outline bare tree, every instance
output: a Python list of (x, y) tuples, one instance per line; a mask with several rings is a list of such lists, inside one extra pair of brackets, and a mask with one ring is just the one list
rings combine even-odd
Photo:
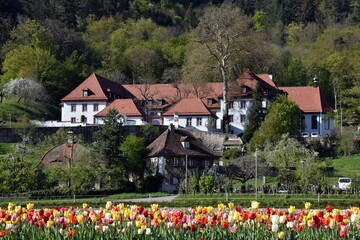
[(18, 102), (19, 102), (23, 99), (25, 99), (25, 104), (27, 105), (30, 103), (41, 103), (46, 102), (50, 100), (50, 96), (48, 95), (46, 90), (44, 86), (43, 86), (38, 82), (32, 79), (26, 78), (16, 78), (18, 79), (13, 79), (8, 82), (8, 83), (4, 85), (4, 89), (3, 91), (5, 96), (13, 95), (18, 97)]
[(198, 36), (197, 42), (198, 42), (205, 46), (209, 54), (216, 61), (216, 66), (220, 71), (223, 83), (223, 100), (224, 104), (223, 111), (223, 122), (222, 127), (224, 131), (228, 130), (228, 84), (231, 79), (232, 66), (231, 62), (231, 58), (235, 58), (237, 52), (244, 51), (239, 43), (239, 41), (244, 34), (244, 33), (248, 28), (249, 19), (241, 14), (240, 9), (234, 5), (230, 4), (224, 4), (220, 7), (211, 7), (206, 9), (204, 14), (200, 19), (199, 25), (195, 30)]
[[(243, 184), (244, 184), (249, 180), (253, 178), (255, 178), (255, 170), (256, 172), (255, 160), (254, 156), (250, 155), (246, 155), (235, 159), (233, 160), (227, 165), (223, 168), (224, 174), (231, 179), (236, 180), (234, 181), (239, 181)], [(258, 174), (258, 176), (265, 176), (269, 168), (264, 163), (258, 162), (257, 168)]]

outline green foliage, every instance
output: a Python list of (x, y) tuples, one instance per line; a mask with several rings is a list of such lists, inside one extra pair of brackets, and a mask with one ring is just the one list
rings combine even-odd
[(189, 192), (193, 194), (195, 194), (198, 190), (199, 186), (199, 182), (196, 177), (195, 175), (192, 175), (189, 180)]
[(251, 108), (250, 108), (244, 133), (241, 139), (245, 142), (243, 143), (248, 143), (251, 139), (252, 138), (255, 131), (259, 129), (264, 119), (264, 111), (262, 105), (262, 100), (261, 87), (259, 83), (260, 82), (258, 82), (254, 91), (253, 96)]
[(255, 13), (253, 17), (251, 19), (254, 25), (253, 28), (256, 32), (259, 32), (265, 30), (266, 26), (267, 17), (267, 13), (263, 11), (255, 11)]
[(215, 187), (215, 181), (214, 176), (210, 175), (206, 175), (204, 174), (200, 177), (199, 182), (199, 188), (201, 193), (212, 193)]
[(141, 133), (144, 139), (144, 145), (146, 146), (148, 145), (158, 137), (160, 132), (158, 127), (154, 126), (153, 124), (149, 123), (150, 124), (142, 125), (141, 128)]
[(250, 146), (264, 147), (266, 142), (274, 143), (278, 142), (283, 134), (289, 133), (289, 137), (299, 137), (302, 127), (300, 126), (301, 120), (301, 112), (297, 105), (282, 94), (274, 99), (269, 108), (266, 116), (260, 128), (255, 132), (253, 137), (250, 142)]
[(37, 47), (33, 47), (28, 45), (24, 45), (16, 48), (5, 55), (5, 59), (3, 65), (3, 69), (2, 69), (4, 73), (3, 80), (8, 80), (23, 77), (31, 77), (41, 81), (50, 76), (50, 73), (52, 68), (56, 62), (55, 58), (50, 51), (42, 49)]
[(122, 138), (119, 133), (119, 129), (121, 125), (117, 118), (117, 111), (111, 108), (104, 118), (104, 124), (99, 126), (99, 130), (94, 134), (94, 138), (96, 142), (95, 149), (105, 156), (107, 162), (107, 166), (113, 166), (111, 165), (121, 164), (120, 157), (120, 152), (119, 148)]
[[(130, 134), (130, 135), (126, 137), (122, 143), (120, 145), (119, 149), (121, 150), (122, 154), (122, 155), (125, 159), (125, 164), (127, 171), (133, 174), (138, 178), (142, 179), (145, 166), (144, 158), (145, 150), (144, 142), (144, 138), (135, 136), (134, 134)], [(133, 178), (135, 178), (134, 175)]]
[(350, 130), (342, 130), (339, 137), (340, 139), (339, 143), (338, 148), (339, 151), (345, 155), (343, 156), (349, 156), (356, 150), (356, 146), (354, 136), (354, 132)]
[(236, 148), (232, 148), (225, 150), (222, 154), (222, 159), (228, 160), (232, 160), (240, 156), (241, 156), (242, 152), (240, 149)]

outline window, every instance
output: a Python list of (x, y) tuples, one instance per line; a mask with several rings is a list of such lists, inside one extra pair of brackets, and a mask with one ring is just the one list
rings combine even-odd
[(242, 114), (240, 116), (240, 123), (244, 123), (246, 120), (246, 115)]
[(244, 93), (248, 92), (247, 91), (247, 90), (246, 86), (242, 86), (241, 88), (241, 92)]
[(213, 99), (208, 99), (208, 105), (212, 105), (213, 103)]
[(192, 159), (188, 159), (188, 165), (189, 167), (193, 167), (194, 165), (194, 160)]
[(230, 123), (234, 121), (234, 116), (232, 115), (228, 115), (228, 119)]
[(94, 112), (98, 111), (99, 104), (95, 103), (93, 106), (93, 110)]
[(312, 115), (311, 120), (311, 128), (314, 129), (318, 129), (318, 125), (317, 122), (318, 124), (317, 120), (317, 116), (316, 115)]
[(74, 117), (71, 118), (71, 123), (75, 123), (76, 122), (76, 118)]
[(192, 126), (192, 118), (186, 118), (186, 126)]
[(240, 101), (240, 107), (241, 109), (245, 109), (246, 107), (246, 101)]
[(88, 90), (83, 90), (83, 97), (87, 97), (88, 95)]
[(158, 100), (157, 103), (158, 106), (162, 106), (163, 104), (163, 100)]
[(197, 126), (202, 126), (202, 118), (197, 118)]
[(185, 148), (188, 149), (190, 148), (190, 142), (189, 141), (185, 141)]
[(179, 164), (179, 162), (178, 158), (173, 158), (172, 161), (172, 166), (178, 166)]
[(234, 107), (234, 102), (233, 101), (229, 101), (229, 102), (228, 106), (229, 104), (229, 109), (233, 109)]
[(83, 114), (81, 117), (81, 122), (86, 123), (87, 121), (87, 116), (86, 118)]
[(82, 104), (82, 110), (83, 112), (87, 112), (87, 104)]
[(209, 160), (205, 160), (204, 162), (204, 166), (206, 169), (209, 168)]
[(71, 112), (76, 112), (76, 104), (71, 104)]

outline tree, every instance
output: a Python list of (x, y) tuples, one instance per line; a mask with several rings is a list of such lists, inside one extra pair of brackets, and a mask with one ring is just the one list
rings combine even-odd
[(99, 125), (99, 130), (94, 134), (94, 138), (96, 142), (95, 148), (106, 157), (106, 167), (117, 166), (122, 165), (120, 159), (121, 153), (119, 149), (120, 144), (123, 139), (119, 133), (119, 129), (121, 124), (118, 120), (117, 116), (118, 112), (114, 109), (110, 109), (104, 118), (104, 124)]
[(16, 48), (5, 55), (5, 59), (3, 63), (3, 69), (2, 69), (4, 73), (3, 80), (8, 80), (18, 78), (33, 78), (39, 82), (43, 81), (47, 77), (49, 77), (56, 60), (53, 54), (49, 50), (45, 50), (38, 47), (33, 47), (29, 45), (24, 45)]
[(215, 186), (215, 181), (214, 176), (210, 175), (201, 174), (203, 175), (200, 177), (199, 184), (200, 192), (205, 193), (212, 193), (213, 190)]
[(354, 136), (354, 132), (350, 130), (342, 130), (340, 137), (339, 145), (338, 147), (340, 151), (341, 152), (345, 155), (343, 156), (350, 156), (352, 153), (356, 148), (356, 146)]
[(35, 80), (27, 78), (19, 78), (11, 80), (6, 84), (5, 83), (4, 87), (3, 91), (6, 97), (12, 95), (18, 97), (18, 101), (19, 103), (21, 99), (24, 99), (25, 105), (27, 105), (31, 103), (45, 103), (49, 101), (50, 97), (47, 93), (46, 89), (40, 83), (35, 81)]
[(217, 68), (220, 72), (223, 85), (223, 118), (222, 125), (223, 131), (227, 131), (229, 128), (228, 109), (228, 84), (231, 80), (232, 67), (230, 61), (235, 57), (237, 52), (241, 51), (241, 46), (239, 46), (238, 41), (248, 27), (249, 20), (241, 14), (240, 8), (230, 4), (224, 4), (220, 7), (210, 7), (206, 9), (202, 17), (196, 30), (198, 37), (197, 41), (205, 46), (208, 52), (215, 62)]
[[(222, 170), (227, 177), (233, 180), (238, 181), (244, 184), (249, 180), (255, 178), (255, 159), (253, 155), (247, 155), (245, 156), (237, 157), (224, 166)], [(267, 170), (267, 165), (259, 161), (258, 164), (258, 176), (263, 176), (266, 174)]]
[(302, 130), (303, 126), (301, 126), (301, 118), (302, 116), (301, 111), (294, 102), (290, 100), (284, 95), (280, 95), (274, 99), (269, 108), (265, 119), (258, 130), (256, 130), (250, 142), (250, 146), (254, 149), (257, 147), (263, 148), (266, 142), (272, 143), (276, 143), (281, 139), (282, 135), (288, 133), (290, 137), (299, 137)]
[(245, 143), (248, 143), (251, 139), (255, 131), (259, 129), (263, 120), (264, 120), (264, 115), (265, 115), (263, 110), (262, 103), (261, 87), (259, 83), (260, 82), (258, 82), (255, 89), (253, 93), (252, 105), (249, 111), (248, 119), (242, 139)]
[(122, 154), (122, 155), (125, 159), (124, 164), (128, 173), (129, 173), (131, 179), (138, 185), (143, 178), (144, 176), (145, 163), (144, 159), (145, 149), (144, 142), (144, 138), (138, 137), (133, 134), (128, 135), (120, 145), (119, 149), (121, 150)]

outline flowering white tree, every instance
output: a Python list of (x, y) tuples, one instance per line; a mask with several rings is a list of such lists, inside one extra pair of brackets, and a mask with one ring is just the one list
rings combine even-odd
[(5, 96), (17, 96), (18, 98), (18, 102), (20, 102), (23, 98), (25, 101), (26, 106), (30, 103), (41, 103), (46, 102), (50, 100), (50, 96), (48, 95), (46, 90), (44, 86), (43, 86), (38, 82), (32, 79), (28, 78), (16, 78), (18, 79), (13, 79), (8, 82), (4, 86), (3, 92)]

